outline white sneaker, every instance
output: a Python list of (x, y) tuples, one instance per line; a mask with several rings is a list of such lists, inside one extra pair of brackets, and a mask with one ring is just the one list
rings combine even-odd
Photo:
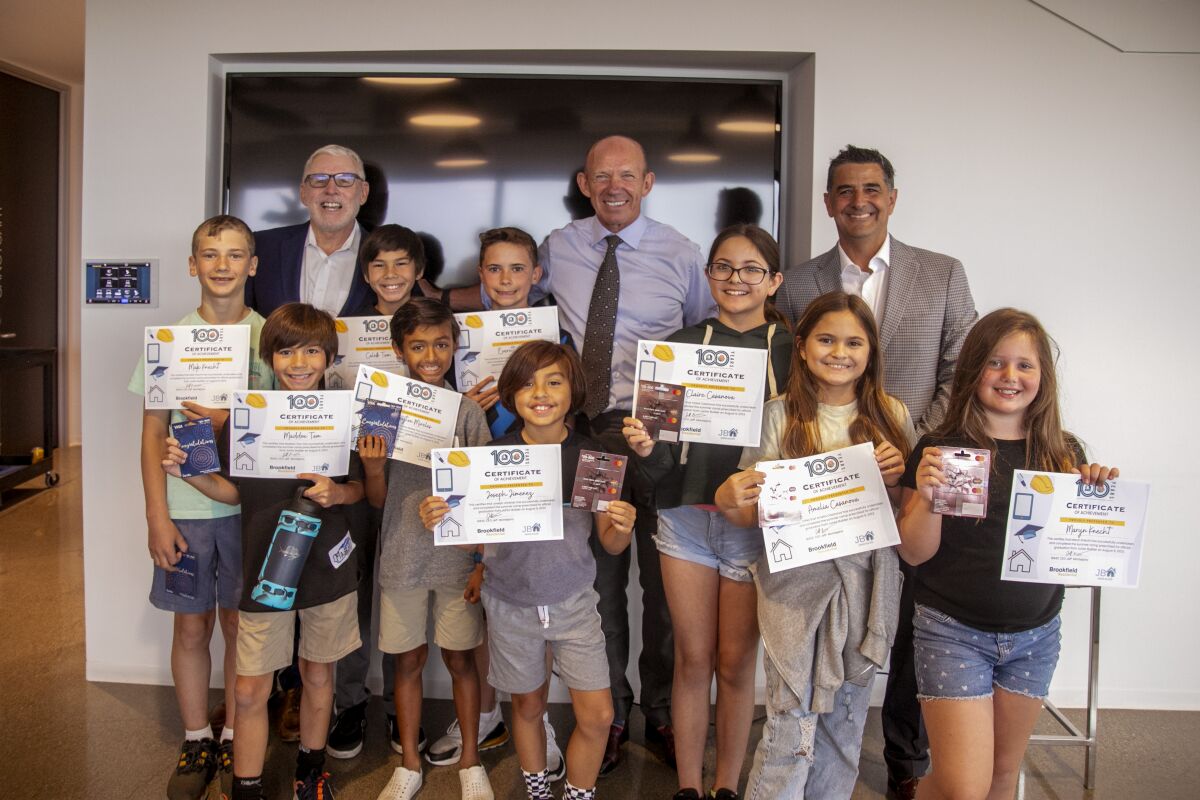
[(481, 764), (476, 766), (460, 770), (459, 775), (462, 800), (494, 800), (494, 794), (486, 771)]
[(392, 777), (376, 800), (411, 800), (418, 792), (422, 786), (423, 780), (421, 772), (409, 770), (401, 766), (395, 769)]
[[(426, 758), (429, 763), (440, 766), (457, 764), (461, 760), (462, 737), (457, 718), (448, 726), (446, 734), (429, 747), (426, 753)], [(478, 739), (478, 748), (481, 753), (501, 746), (509, 741), (510, 734), (504, 722), (499, 703), (491, 712), (481, 714), (479, 722)]]
[(546, 766), (549, 782), (556, 782), (563, 779), (566, 773), (565, 762), (561, 751), (557, 744), (554, 729), (548, 719), (548, 714), (543, 714), (543, 723), (546, 735)]

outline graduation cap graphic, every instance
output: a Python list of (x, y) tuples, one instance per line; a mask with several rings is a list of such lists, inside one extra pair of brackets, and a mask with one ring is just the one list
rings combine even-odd
[(462, 363), (467, 364), (475, 362), (480, 354), (479, 351), (469, 351), (462, 356)]
[(344, 356), (340, 354), (334, 357), (333, 366), (340, 365), (344, 360)]
[(152, 371), (151, 376), (153, 378), (160, 378), (168, 371), (168, 367), (164, 366), (158, 366)]
[(455, 508), (459, 506), (466, 495), (451, 495), (446, 498), (447, 505), (451, 508)]
[(1015, 536), (1023, 541), (1027, 541), (1036, 537), (1036, 536), (1044, 526), (1031, 524), (1027, 524), (1013, 534)]
[(250, 445), (254, 443), (260, 435), (259, 433), (248, 432), (239, 437), (238, 442), (245, 445)]

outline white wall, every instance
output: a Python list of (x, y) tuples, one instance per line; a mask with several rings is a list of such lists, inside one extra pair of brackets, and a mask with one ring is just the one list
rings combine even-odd
[[(1123, 55), (1027, 2), (869, 2), (853, 7), (798, 0), (746, 0), (731, 26), (726, 5), (667, 0), (652, 4), (613, 0), (589, 14), (582, 5), (529, 0), (420, 6), (348, 0), (333, 14), (315, 2), (159, 4), (112, 0), (88, 5), (83, 256), (161, 258), (165, 299), (158, 310), (83, 310), (86, 610), (89, 678), (166, 682), (169, 620), (145, 603), (149, 575), (137, 466), (139, 400), (124, 391), (141, 326), (175, 318), (193, 303), (196, 289), (183, 268), (191, 229), (205, 214), (209, 159), (210, 53), (305, 53), (331, 50), (387, 53), (417, 47), (423, 50), (572, 49), (814, 52), (815, 56), (814, 173), (822, 183), (826, 160), (848, 141), (880, 147), (897, 164), (900, 199), (891, 230), (905, 241), (954, 254), (964, 261), (981, 311), (1012, 303), (1037, 313), (1062, 345), (1066, 417), (1099, 456), (1154, 484), (1152, 524), (1141, 589), (1106, 594), (1101, 673), (1103, 706), (1200, 709), (1195, 669), (1200, 662), (1200, 606), (1192, 590), (1200, 543), (1192, 529), (1186, 464), (1198, 437), (1184, 429), (1184, 414), (1197, 390), (1197, 348), (1189, 315), (1198, 291), (1194, 211), (1200, 176), (1200, 57)], [(1082, 704), (1086, 616), (1074, 591), (1068, 604), (1066, 647), (1052, 696), (1064, 705)], [(812, 248), (824, 251), (835, 237), (813, 186)], [(1152, 414), (1160, 422), (1140, 425), (1135, 413)]]

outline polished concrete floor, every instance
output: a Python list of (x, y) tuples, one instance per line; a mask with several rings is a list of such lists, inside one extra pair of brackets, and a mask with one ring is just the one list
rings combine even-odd
[[(13, 504), (7, 494), (0, 512), (0, 787), (4, 796), (34, 800), (102, 800), (162, 798), (182, 732), (171, 688), (86, 682), (84, 678), (80, 464), (78, 449), (58, 454), (61, 485)], [(1080, 748), (1032, 748), (1027, 759), (1026, 797), (1071, 800), (1078, 798), (1200, 798), (1200, 713), (1107, 711), (1101, 713), (1097, 789), (1083, 790), (1084, 757)], [(357, 759), (330, 762), (342, 800), (374, 800), (397, 763), (383, 739), (383, 708), (373, 701), (367, 746)], [(599, 786), (601, 798), (670, 798), (675, 789), (672, 773), (640, 745), (641, 721), (636, 718), (623, 765)], [(864, 740), (860, 776), (853, 800), (874, 800), (884, 796), (885, 782), (877, 709), (872, 711)], [(515, 754), (508, 745), (484, 756), (498, 798), (517, 800), (523, 797)], [(296, 747), (273, 742), (269, 756), (271, 797), (291, 797), (285, 789)], [(458, 780), (453, 768), (428, 769), (420, 800), (458, 797)], [(441, 730), (452, 714), (449, 702), (430, 702), (425, 721), (429, 731)], [(557, 705), (551, 714), (564, 742), (570, 726), (569, 708)], [(1045, 733), (1059, 733), (1047, 717), (1042, 724)]]

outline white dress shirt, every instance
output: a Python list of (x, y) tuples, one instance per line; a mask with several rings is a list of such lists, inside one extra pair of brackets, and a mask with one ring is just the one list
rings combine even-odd
[(841, 273), (843, 290), (848, 294), (859, 295), (871, 309), (878, 323), (881, 318), (885, 301), (887, 269), (890, 261), (890, 236), (887, 236), (879, 251), (869, 260), (866, 272), (853, 263), (839, 243), (837, 249), (842, 269)]
[(360, 226), (355, 224), (350, 235), (344, 243), (332, 253), (327, 255), (316, 243), (315, 235), (310, 224), (304, 250), (301, 283), (301, 300), (327, 312), (336, 317), (343, 307), (349, 295), (357, 263), (357, 255), (362, 235)]

